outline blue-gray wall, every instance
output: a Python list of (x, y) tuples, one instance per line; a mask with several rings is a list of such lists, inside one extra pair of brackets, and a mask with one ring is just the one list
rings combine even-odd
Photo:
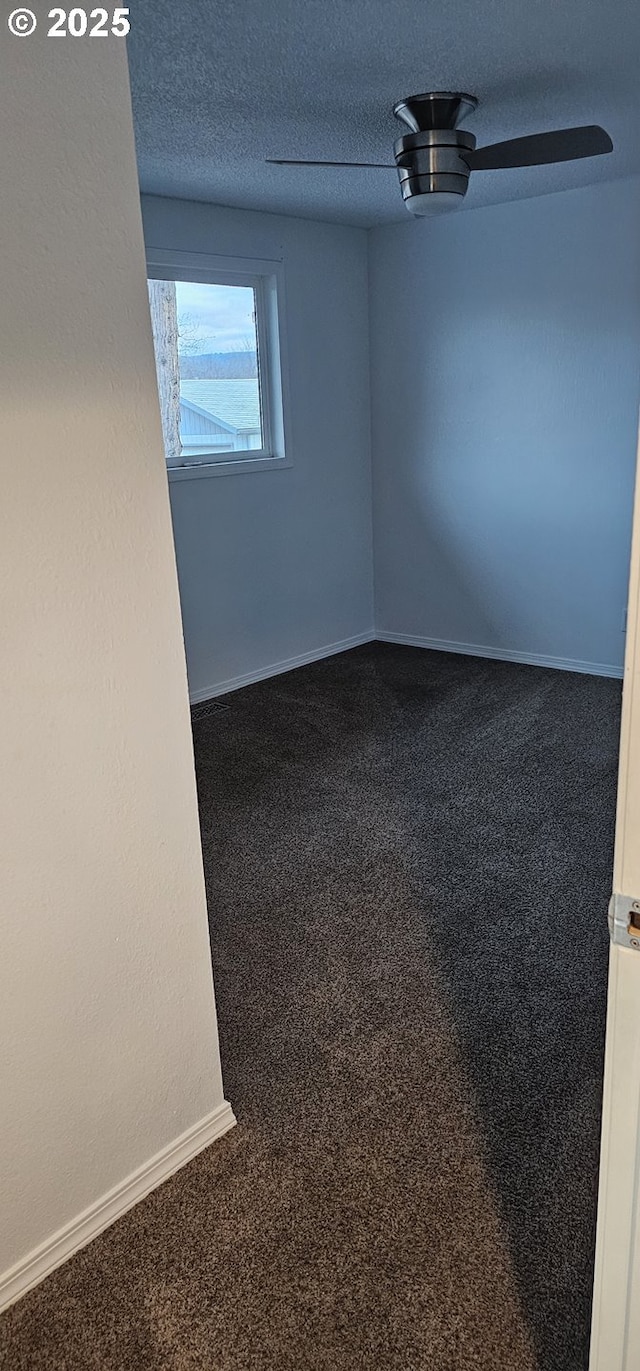
[(289, 468), (253, 473), (240, 473), (171, 483), (171, 501), (191, 695), (202, 698), (233, 682), (266, 673), (300, 657), (320, 655), (330, 646), (373, 634), (367, 234), (365, 230), (153, 197), (142, 199), (146, 244), (156, 248), (284, 261), (286, 326), (290, 397)]
[(455, 643), (521, 656), (619, 669), (622, 662), (640, 371), (640, 180), (631, 180), (376, 230), (370, 234), (370, 312), (376, 625), (379, 633)]
[[(418, 222), (365, 231), (193, 203), (150, 198), (142, 201), (147, 244), (158, 248), (285, 260), (293, 468), (175, 483), (171, 495), (191, 691), (196, 697), (373, 632), (372, 571), (375, 567), (375, 622), (378, 635), (614, 672), (621, 668), (640, 378), (640, 180), (635, 179)], [(371, 442), (374, 486), (372, 540)]]

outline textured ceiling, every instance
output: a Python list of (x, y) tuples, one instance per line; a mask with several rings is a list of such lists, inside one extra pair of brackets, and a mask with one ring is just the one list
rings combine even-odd
[(269, 156), (392, 161), (392, 142), (403, 131), (390, 110), (402, 96), (430, 89), (464, 90), (479, 96), (479, 109), (464, 124), (482, 144), (556, 127), (593, 122), (604, 124), (615, 141), (613, 155), (545, 168), (473, 173), (465, 207), (496, 203), (640, 173), (640, 0), (392, 0), (170, 0), (135, 0), (128, 44), (141, 187), (146, 192), (366, 226), (406, 218), (395, 170), (355, 171), (270, 167), (263, 162)]

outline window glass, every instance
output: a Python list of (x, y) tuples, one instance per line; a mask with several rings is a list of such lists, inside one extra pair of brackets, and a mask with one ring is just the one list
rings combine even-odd
[(225, 462), (237, 454), (260, 451), (264, 446), (264, 425), (261, 402), (256, 292), (252, 286), (152, 279), (148, 282), (161, 411), (167, 461), (170, 466), (198, 464), (224, 454)]

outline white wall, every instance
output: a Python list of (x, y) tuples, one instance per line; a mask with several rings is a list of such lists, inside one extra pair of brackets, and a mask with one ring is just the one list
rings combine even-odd
[[(37, 35), (0, 43), (2, 289), (0, 430), (3, 458), (0, 549), (2, 600), (2, 744), (0, 1030), (2, 1061), (0, 1144), (1, 1199), (0, 1272), (19, 1264), (0, 1292), (7, 1299), (91, 1231), (91, 1222), (63, 1246), (48, 1247), (52, 1235), (194, 1125), (219, 1120), (222, 1098), (179, 607), (153, 361), (125, 55), (122, 40), (49, 42), (42, 25)], [(40, 1261), (24, 1269), (23, 1258), (42, 1243)]]
[(376, 620), (378, 632), (480, 646), (501, 655), (536, 656), (619, 671), (622, 664), (640, 372), (640, 180), (631, 180), (376, 230), (371, 233), (371, 321)]
[(190, 687), (195, 698), (213, 694), (221, 684), (264, 671), (275, 665), (373, 631), (368, 321), (367, 234), (362, 230), (188, 202), (144, 197), (143, 213), (147, 246), (156, 248), (284, 260), (286, 327), (290, 399), (288, 455), (294, 460), (291, 468), (177, 482), (170, 487)]

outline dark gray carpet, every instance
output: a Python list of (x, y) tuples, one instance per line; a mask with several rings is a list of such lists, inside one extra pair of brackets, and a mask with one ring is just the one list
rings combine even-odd
[(375, 644), (254, 686), (194, 711), (194, 731), (226, 1090), (240, 1125), (15, 1307), (2, 1322), (3, 1364), (15, 1371), (307, 1371), (586, 1371), (592, 1274), (607, 956), (606, 907), (610, 883), (620, 685), (614, 681)]

